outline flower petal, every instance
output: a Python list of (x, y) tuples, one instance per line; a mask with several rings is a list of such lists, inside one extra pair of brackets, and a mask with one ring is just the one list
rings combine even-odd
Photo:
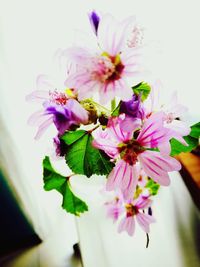
[(149, 233), (150, 229), (150, 224), (156, 221), (155, 220), (152, 216), (151, 216), (147, 214), (142, 213), (138, 213), (136, 216), (136, 219), (141, 228), (147, 233)]
[(170, 182), (168, 172), (175, 171), (177, 171), (181, 169), (181, 164), (175, 159), (169, 156), (165, 155), (166, 156), (161, 155), (161, 153), (153, 151), (145, 151), (138, 156), (140, 162), (146, 174), (154, 180), (160, 184), (165, 186), (169, 185)]
[(122, 219), (118, 227), (118, 232), (121, 233), (122, 231), (126, 231), (130, 236), (134, 236), (133, 235), (135, 231), (135, 221), (134, 217), (130, 216), (132, 217), (126, 217)]

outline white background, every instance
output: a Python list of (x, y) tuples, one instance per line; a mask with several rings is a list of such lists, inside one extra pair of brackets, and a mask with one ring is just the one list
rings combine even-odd
[[(6, 129), (8, 138), (7, 143), (13, 153), (5, 155), (7, 167), (12, 175), (12, 180), (21, 196), (26, 209), (41, 235), (45, 235), (46, 227), (46, 214), (51, 218), (52, 226), (58, 221), (58, 216), (66, 216), (59, 207), (60, 199), (54, 192), (47, 193), (42, 190), (42, 178), (41, 161), (46, 151), (46, 147), (50, 147), (49, 133), (38, 142), (34, 142), (33, 137), (36, 130), (27, 126), (27, 120), (31, 113), (37, 110), (37, 106), (33, 106), (25, 102), (25, 96), (35, 89), (35, 79), (38, 74), (52, 72), (54, 64), (53, 55), (58, 48), (65, 48), (81, 39), (82, 31), (90, 32), (87, 14), (90, 10), (95, 9), (104, 12), (108, 12), (121, 19), (135, 14), (146, 30), (151, 52), (148, 57), (147, 65), (151, 67), (153, 77), (161, 79), (165, 87), (163, 94), (167, 95), (174, 90), (178, 91), (180, 102), (189, 107), (190, 112), (189, 121), (194, 122), (199, 120), (199, 107), (200, 87), (199, 83), (200, 71), (200, 33), (199, 29), (200, 23), (199, 9), (200, 5), (199, 1), (191, 0), (158, 1), (152, 0), (143, 1), (125, 0), (121, 1), (105, 0), (97, 1), (77, 0), (73, 1), (61, 0), (54, 1), (38, 0), (33, 1), (25, 0), (0, 0), (0, 6), (0, 104), (1, 120), (3, 121), (2, 132)], [(14, 176), (16, 166), (24, 176)], [(3, 150), (8, 154), (8, 149), (4, 146)]]

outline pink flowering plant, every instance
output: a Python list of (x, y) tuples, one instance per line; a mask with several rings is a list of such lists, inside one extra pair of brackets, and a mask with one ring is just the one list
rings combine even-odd
[(181, 170), (181, 164), (174, 156), (182, 152), (188, 152), (192, 150), (198, 145), (200, 130), (200, 122), (190, 127), (180, 118), (188, 110), (178, 102), (176, 93), (172, 96), (172, 100), (167, 104), (159, 103), (158, 95), (161, 85), (157, 82), (150, 85), (143, 80), (144, 69), (141, 63), (141, 57), (143, 46), (141, 40), (142, 31), (132, 16), (120, 22), (108, 14), (100, 15), (93, 11), (88, 15), (96, 42), (96, 50), (91, 50), (85, 47), (77, 46), (63, 50), (60, 56), (65, 59), (70, 67), (66, 69), (66, 75), (63, 79), (61, 89), (44, 75), (40, 75), (37, 80), (38, 88), (26, 98), (30, 101), (35, 101), (41, 103), (41, 109), (30, 117), (29, 123), (38, 127), (35, 138), (39, 139), (50, 126), (54, 127), (58, 133), (52, 137), (56, 156), (65, 160), (72, 173), (67, 178), (55, 171), (47, 155), (43, 161), (43, 177), (45, 190), (57, 190), (63, 197), (62, 207), (68, 212), (78, 216), (89, 209), (87, 204), (73, 193), (70, 183), (76, 173), (90, 177), (94, 174), (103, 176), (106, 191), (111, 191), (114, 196), (112, 200), (104, 202), (107, 214), (114, 222), (118, 222), (118, 232), (126, 231), (131, 237), (134, 233), (136, 223), (148, 235), (151, 223), (156, 222), (152, 210), (152, 203), (159, 190), (160, 186), (168, 186), (170, 182), (169, 173)]

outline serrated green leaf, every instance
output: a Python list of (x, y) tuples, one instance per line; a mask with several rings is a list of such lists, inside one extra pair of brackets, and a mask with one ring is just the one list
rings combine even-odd
[[(112, 169), (114, 165), (111, 161), (110, 163), (109, 157), (103, 152), (93, 147), (92, 144), (93, 138), (89, 132), (84, 131), (84, 135), (82, 130), (77, 130), (79, 131), (74, 132), (74, 138), (72, 132), (70, 132), (70, 140), (76, 140), (69, 145), (68, 146), (66, 156), (65, 155), (66, 162), (72, 171), (77, 174), (83, 174), (89, 177), (93, 174), (102, 175), (107, 175)], [(68, 133), (65, 134), (65, 139), (69, 140), (68, 137)], [(77, 132), (82, 131), (79, 133)]]
[(136, 95), (140, 95), (141, 96), (141, 100), (144, 101), (146, 100), (151, 90), (151, 88), (149, 84), (143, 82), (139, 84), (133, 87), (132, 86), (133, 91)]
[(84, 130), (79, 130), (77, 131), (69, 131), (64, 134), (61, 138), (67, 145), (70, 145), (77, 141), (79, 139), (86, 134), (86, 131)]
[(61, 188), (61, 192), (63, 196), (63, 200), (62, 207), (68, 212), (74, 214), (78, 216), (79, 214), (85, 212), (83, 211), (88, 211), (88, 207), (85, 202), (84, 202), (72, 193), (71, 188), (70, 189), (69, 183), (64, 183)]
[(88, 210), (88, 208), (85, 202), (80, 199), (76, 196), (75, 196), (70, 187), (70, 183), (68, 178), (61, 175), (54, 170), (50, 162), (49, 157), (46, 156), (44, 160), (43, 161), (43, 171), (44, 189), (48, 191), (54, 189), (61, 193), (63, 197), (62, 207), (68, 212), (78, 216), (81, 213)]

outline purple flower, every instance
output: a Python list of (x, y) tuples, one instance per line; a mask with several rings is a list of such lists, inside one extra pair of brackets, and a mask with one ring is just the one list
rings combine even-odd
[(130, 117), (135, 118), (143, 119), (145, 114), (144, 111), (144, 110), (140, 97), (141, 96), (133, 95), (131, 100), (127, 101), (122, 101), (120, 109), (121, 114), (122, 113), (124, 113)]
[(99, 15), (94, 11), (93, 10), (90, 14), (89, 12), (89, 17), (91, 25), (95, 34), (97, 35), (98, 28), (100, 19)]
[(58, 135), (62, 135), (65, 131), (69, 130), (72, 126), (81, 124), (82, 123), (84, 124), (88, 122), (88, 112), (82, 107), (78, 101), (74, 99), (69, 97), (66, 93), (60, 92), (56, 90), (47, 92), (42, 90), (37, 90), (27, 97), (28, 100), (36, 100), (43, 103), (43, 109), (34, 113), (29, 119), (29, 123), (34, 126), (38, 126), (38, 130), (35, 139), (39, 139), (51, 124), (54, 124), (58, 131)]

